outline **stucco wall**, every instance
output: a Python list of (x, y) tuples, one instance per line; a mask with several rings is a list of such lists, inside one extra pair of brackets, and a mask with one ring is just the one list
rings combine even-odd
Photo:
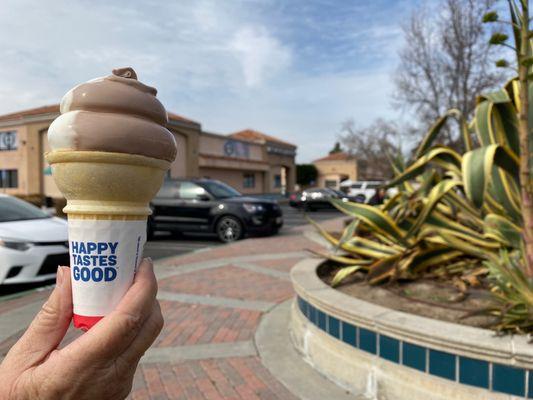
[(318, 171), (318, 180), (317, 185), (324, 188), (326, 180), (335, 180), (337, 183), (337, 188), (340, 181), (346, 179), (357, 180), (358, 174), (356, 160), (334, 160), (330, 161), (318, 161), (314, 163)]
[[(259, 171), (250, 171), (230, 170), (211, 168), (200, 168), (200, 175), (201, 177), (219, 180), (233, 187), (243, 194), (259, 194), (264, 192), (263, 179), (264, 173)], [(244, 173), (255, 174), (255, 188), (244, 188), (243, 184), (244, 182)]]
[(200, 125), (171, 123), (167, 128), (174, 134), (178, 146), (178, 150), (176, 159), (171, 167), (171, 177), (195, 177), (199, 176), (199, 152), (198, 150), (200, 134), (201, 130)]
[(42, 162), (40, 166), (40, 172), (42, 175), (42, 193), (46, 196), (54, 198), (59, 198), (63, 197), (56, 184), (51, 174), (51, 169), (49, 165), (44, 158), (44, 154), (50, 151), (50, 149), (46, 130), (42, 130), (39, 134), (41, 138), (40, 142), (41, 144)]

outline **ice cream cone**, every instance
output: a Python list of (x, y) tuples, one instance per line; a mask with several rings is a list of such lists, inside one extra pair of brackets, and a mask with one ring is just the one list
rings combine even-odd
[(112, 220), (115, 216), (121, 218), (129, 216), (133, 219), (145, 219), (150, 213), (149, 203), (161, 186), (164, 176), (171, 164), (167, 161), (139, 155), (109, 152), (89, 151), (64, 151), (60, 150), (47, 153), (46, 158), (51, 167), (54, 180), (67, 200), (67, 204), (63, 211), (70, 217), (74, 218), (91, 215), (101, 216)]
[(156, 90), (137, 81), (135, 72), (128, 68), (114, 71), (114, 75), (90, 81), (71, 90), (62, 100), (61, 109), (62, 115), (56, 119), (49, 129), (49, 139), (52, 150), (45, 157), (51, 167), (54, 180), (67, 201), (64, 211), (68, 215), (69, 235), (69, 246), (73, 284), (74, 326), (87, 330), (114, 309), (133, 281), (134, 273), (142, 258), (142, 251), (146, 238), (146, 220), (151, 211), (148, 205), (159, 189), (176, 153), (176, 146), (173, 135), (163, 126), (167, 119), (166, 112), (155, 96)]

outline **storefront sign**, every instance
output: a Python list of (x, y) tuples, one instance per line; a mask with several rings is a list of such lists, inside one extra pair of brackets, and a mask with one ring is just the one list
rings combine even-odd
[(249, 145), (246, 143), (229, 139), (224, 144), (224, 155), (228, 157), (243, 158), (250, 158), (250, 152)]
[(0, 151), (16, 150), (17, 148), (17, 135), (16, 131), (3, 131), (1, 132), (0, 133)]
[(293, 149), (286, 148), (273, 146), (268, 144), (267, 148), (267, 152), (271, 154), (274, 154), (286, 156), (295, 156), (296, 154), (295, 150)]

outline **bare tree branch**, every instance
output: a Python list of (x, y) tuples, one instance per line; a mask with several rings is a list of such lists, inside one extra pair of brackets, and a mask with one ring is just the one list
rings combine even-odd
[(401, 146), (402, 138), (410, 134), (409, 130), (413, 128), (401, 126), (394, 122), (381, 119), (377, 119), (371, 125), (364, 127), (357, 127), (352, 119), (343, 123), (340, 141), (343, 146), (348, 152), (356, 157), (358, 164), (358, 171), (359, 179), (367, 180), (380, 179), (389, 179), (393, 177), (393, 172), (388, 157), (389, 156), (395, 157), (402, 151)]
[[(471, 117), (474, 109), (476, 95), (499, 86), (503, 83), (505, 76), (503, 72), (494, 68), (492, 64), (493, 48), (488, 45), (489, 34), (482, 23), (482, 16), (494, 5), (494, 0), (442, 0), (438, 7), (441, 12), (433, 18), (426, 8), (417, 9), (403, 28), (406, 44), (400, 52), (400, 63), (394, 79), (396, 90), (394, 94), (394, 104), (415, 112), (418, 117), (419, 132), (420, 136), (441, 115), (450, 108), (458, 108), (466, 118)], [(457, 147), (459, 142), (457, 133), (453, 127), (446, 127), (443, 143)]]

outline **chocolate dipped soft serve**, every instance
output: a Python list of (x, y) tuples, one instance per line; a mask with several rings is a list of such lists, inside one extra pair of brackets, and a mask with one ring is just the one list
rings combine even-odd
[(102, 78), (97, 78), (77, 86), (66, 93), (61, 102), (60, 109), (62, 115), (51, 124), (48, 134), (51, 150), (101, 151), (136, 154), (169, 161), (173, 161), (176, 155), (176, 145), (173, 135), (164, 127), (168, 121), (166, 110), (156, 97), (157, 90), (138, 81), (132, 68), (113, 69), (113, 74)]

